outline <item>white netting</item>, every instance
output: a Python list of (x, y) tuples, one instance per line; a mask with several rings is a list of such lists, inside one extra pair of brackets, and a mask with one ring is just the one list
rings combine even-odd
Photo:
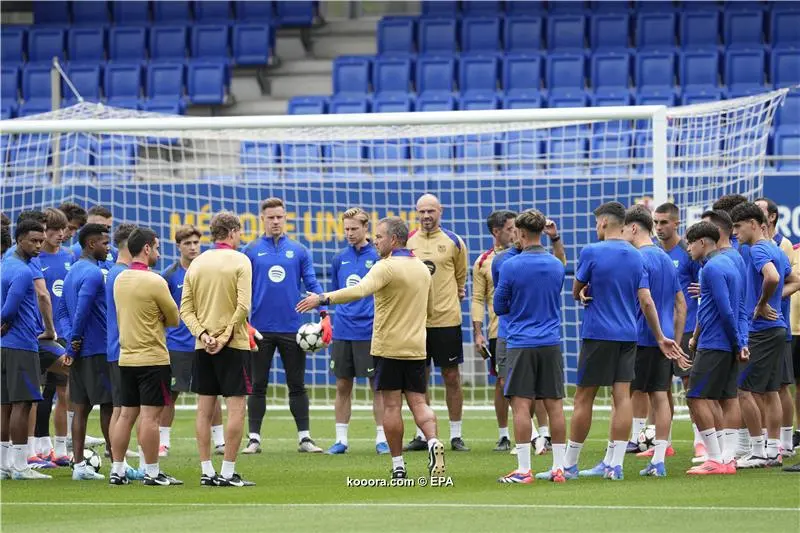
[[(518, 120), (506, 111), (495, 112), (503, 119), (476, 122), (463, 112), (449, 114), (437, 125), (413, 125), (419, 115), (399, 114), (381, 125), (358, 126), (346, 115), (331, 118), (330, 126), (296, 127), (303, 117), (280, 117), (282, 128), (263, 127), (267, 118), (243, 118), (235, 128), (181, 129), (178, 124), (187, 119), (82, 103), (66, 109), (33, 117), (28, 132), (41, 120), (79, 119), (62, 133), (21, 133), (1, 135), (0, 151), (3, 155), (2, 208), (13, 220), (21, 210), (53, 206), (69, 199), (87, 207), (99, 203), (113, 210), (115, 222), (133, 222), (153, 228), (162, 238), (163, 267), (178, 255), (172, 240), (175, 228), (184, 223), (197, 224), (209, 243), (208, 226), (212, 213), (224, 208), (240, 213), (244, 224), (243, 239), (249, 242), (259, 234), (258, 205), (265, 197), (280, 196), (288, 205), (288, 234), (311, 249), (318, 280), (330, 288), (330, 259), (346, 244), (340, 214), (350, 206), (362, 206), (376, 219), (394, 213), (414, 223), (416, 198), (427, 191), (438, 195), (445, 209), (442, 225), (458, 233), (466, 242), (471, 262), (493, 244), (484, 223), (487, 215), (495, 209), (520, 210), (534, 206), (557, 221), (566, 248), (568, 277), (563, 298), (563, 330), (567, 383), (575, 383), (580, 310), (571, 297), (572, 276), (580, 248), (595, 239), (593, 209), (603, 201), (618, 200), (625, 204), (654, 202), (654, 149), (663, 156), (663, 144), (653, 142), (653, 120), (644, 119), (631, 108), (615, 108), (614, 120), (552, 121), (553, 114), (571, 110), (542, 110), (542, 119)], [(680, 205), (685, 221), (690, 221), (722, 194), (739, 193), (752, 197), (761, 191), (766, 145), (774, 113), (787, 91), (777, 91), (752, 97), (667, 110), (666, 196)], [(466, 361), (462, 368), (467, 406), (491, 405), (493, 384), (481, 359), (472, 352), (468, 297), (463, 306)], [(306, 380), (313, 405), (332, 405), (335, 391), (326, 352), (308, 357)], [(114, 133), (120, 119), (159, 118), (164, 126)], [(355, 404), (369, 403), (369, 392), (363, 380), (354, 391)], [(280, 360), (276, 357), (269, 384), (285, 383)], [(285, 405), (285, 388), (270, 386), (270, 400)], [(444, 397), (437, 372), (432, 379), (435, 399)]]

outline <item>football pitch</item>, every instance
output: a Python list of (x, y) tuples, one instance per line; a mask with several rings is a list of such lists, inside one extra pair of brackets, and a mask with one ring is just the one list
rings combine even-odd
[[(178, 411), (173, 431), (170, 457), (161, 460), (162, 470), (186, 482), (181, 487), (109, 486), (106, 482), (73, 482), (68, 468), (56, 469), (52, 481), (2, 482), (0, 489), (2, 532), (7, 533), (125, 531), (191, 532), (218, 531), (455, 531), (566, 531), (653, 532), (683, 530), (710, 532), (755, 531), (800, 532), (800, 475), (772, 469), (741, 471), (734, 476), (689, 477), (684, 474), (691, 465), (691, 428), (688, 421), (676, 421), (673, 434), (676, 456), (667, 459), (668, 478), (640, 478), (638, 472), (647, 460), (626, 456), (624, 481), (582, 479), (559, 485), (538, 481), (531, 485), (499, 485), (495, 479), (517, 467), (514, 455), (492, 451), (497, 434), (493, 411), (465, 411), (464, 434), (471, 453), (447, 453), (447, 469), (453, 485), (437, 487), (348, 487), (348, 480), (387, 479), (391, 463), (388, 457), (374, 454), (374, 428), (369, 411), (356, 411), (350, 424), (350, 451), (342, 456), (297, 454), (294, 424), (288, 410), (271, 409), (267, 414), (262, 433), (265, 439), (263, 454), (239, 457), (237, 471), (258, 485), (250, 488), (212, 488), (199, 486), (199, 466), (194, 439), (193, 411)], [(586, 469), (599, 461), (604, 453), (609, 413), (597, 413), (579, 466)], [(312, 411), (312, 435), (323, 449), (333, 444), (334, 426), (332, 411)], [(405, 454), (410, 479), (426, 476), (427, 453)], [(551, 456), (533, 457), (533, 470), (540, 471), (550, 468)], [(438, 411), (442, 436), (448, 437), (446, 412)], [(100, 435), (95, 414), (89, 433)], [(413, 425), (406, 414), (406, 435), (413, 435)], [(110, 463), (106, 459), (100, 472), (108, 476)], [(222, 457), (216, 456), (213, 463), (219, 471)]]

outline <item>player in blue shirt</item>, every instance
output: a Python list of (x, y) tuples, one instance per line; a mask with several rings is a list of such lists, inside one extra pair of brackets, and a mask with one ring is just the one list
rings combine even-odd
[(563, 464), (565, 451), (566, 428), (562, 400), (564, 394), (563, 371), (563, 360), (561, 352), (561, 294), (565, 272), (563, 263), (548, 253), (540, 242), (547, 220), (541, 212), (532, 208), (518, 215), (515, 222), (523, 252), (503, 262), (500, 273), (500, 280), (494, 295), (494, 308), (498, 316), (506, 316), (507, 365), (508, 370), (504, 387), (504, 395), (510, 399), (513, 413), (518, 466), (516, 470), (497, 480), (502, 483), (529, 483), (533, 482), (530, 462), (532, 433), (531, 413), (534, 401), (543, 400), (550, 425), (553, 451), (553, 464), (550, 471), (538, 474), (536, 478), (564, 482)]
[[(266, 233), (249, 244), (243, 251), (251, 261), (253, 273), (251, 325), (264, 336), (251, 360), (253, 381), (252, 392), (248, 399), (249, 442), (242, 454), (260, 453), (260, 431), (266, 408), (266, 394), (268, 376), (275, 350), (279, 351), (286, 375), (286, 381), (289, 391), (289, 406), (297, 427), (300, 452), (322, 453), (311, 438), (309, 427), (309, 402), (305, 385), (306, 353), (301, 350), (296, 341), (296, 334), (301, 324), (301, 315), (295, 311), (296, 304), (302, 299), (301, 282), (306, 291), (318, 294), (324, 292), (316, 278), (311, 255), (307, 248), (285, 235), (286, 214), (283, 201), (278, 198), (269, 198), (261, 203), (261, 218)], [(330, 318), (322, 310), (323, 342), (328, 343), (332, 340)]]
[[(336, 379), (335, 420), (336, 441), (325, 453), (330, 454), (343, 454), (348, 450), (348, 429), (351, 413), (351, 399), (354, 377), (368, 378), (372, 391), (375, 366), (371, 351), (371, 343), (374, 313), (374, 298), (370, 296), (350, 303), (337, 305), (333, 318), (334, 332), (330, 367)], [(337, 290), (357, 284), (381, 257), (368, 237), (370, 216), (360, 208), (350, 208), (342, 216), (345, 235), (349, 245), (334, 256), (332, 261), (331, 290)], [(381, 394), (373, 394), (373, 412), (377, 429), (376, 440), (376, 453), (388, 455), (389, 449), (384, 432), (382, 419), (383, 407)]]
[[(102, 206), (96, 205), (89, 209), (86, 224), (99, 224), (105, 226), (110, 234), (113, 223), (113, 215), (110, 210)], [(108, 248), (108, 252), (105, 258), (98, 261), (98, 265), (103, 273), (104, 277), (107, 276), (108, 272), (117, 260), (118, 250), (112, 243)], [(75, 255), (76, 262), (81, 257), (82, 251), (80, 243), (74, 243), (71, 249)]]
[[(712, 204), (712, 210), (721, 210), (726, 212), (731, 215), (733, 208), (740, 204), (749, 201), (745, 196), (738, 194), (727, 194), (729, 195), (724, 195)], [(735, 234), (730, 237), (731, 246), (737, 250), (739, 247), (739, 242)]]
[(637, 300), (663, 354), (672, 359), (681, 358), (682, 352), (674, 340), (665, 337), (659, 324), (657, 311), (649, 290), (648, 280), (641, 255), (623, 236), (625, 209), (620, 202), (608, 202), (595, 209), (597, 235), (601, 242), (587, 245), (581, 252), (573, 286), (573, 297), (585, 305), (581, 334), (582, 343), (578, 366), (578, 380), (565, 463), (565, 475), (568, 479), (578, 477), (577, 465), (582, 447), (591, 426), (591, 413), (597, 391), (600, 386), (611, 386), (615, 407), (612, 417), (610, 436), (604, 460), (591, 469), (580, 472), (582, 476), (618, 480), (623, 478), (622, 466), (632, 417), (630, 397), (630, 383), (633, 379), (638, 330), (637, 321), (638, 311)]
[[(33, 479), (47, 479), (51, 477), (32, 470), (28, 464), (28, 425), (30, 412), (34, 403), (42, 400), (40, 389), (39, 343), (38, 338), (42, 331), (38, 314), (30, 260), (39, 255), (45, 236), (43, 223), (29, 219), (18, 223), (15, 230), (16, 249), (2, 260), (2, 274), (0, 280), (0, 356), (3, 365), (2, 380), (0, 384), (0, 401), (3, 405), (0, 429), (0, 444), (4, 453), (0, 460), (0, 477), (22, 480)], [(11, 458), (5, 456), (10, 448)]]
[[(671, 257), (662, 249), (654, 245), (651, 238), (654, 222), (649, 210), (643, 206), (637, 205), (627, 210), (623, 235), (641, 254), (651, 294), (664, 334), (680, 343), (685, 327), (687, 308), (677, 270)], [(635, 377), (631, 385), (632, 390), (644, 395), (652, 407), (652, 415), (656, 431), (651, 463), (639, 473), (644, 476), (665, 477), (666, 473), (664, 459), (668, 451), (672, 414), (667, 393), (671, 387), (673, 362), (662, 354), (641, 310), (637, 316), (638, 332), (635, 367)], [(674, 361), (681, 368), (690, 366), (688, 360)]]
[(70, 242), (77, 233), (88, 221), (88, 214), (84, 208), (73, 202), (66, 201), (61, 203), (57, 208), (64, 213), (67, 219), (67, 226), (64, 233), (64, 242), (66, 243)]
[[(107, 339), (106, 309), (104, 277), (97, 263), (108, 255), (109, 238), (108, 229), (104, 224), (85, 224), (78, 235), (82, 249), (81, 258), (73, 264), (64, 282), (58, 316), (67, 320), (70, 333), (67, 348), (68, 361), (71, 361), (70, 378), (70, 395), (75, 411), (72, 423), (74, 457), (83, 457), (84, 441), (88, 416), (93, 405), (100, 405), (101, 428), (107, 442), (109, 438), (109, 425), (113, 410), (112, 404), (110, 367), (106, 359)], [(86, 466), (85, 461), (74, 464), (73, 480), (105, 479)]]

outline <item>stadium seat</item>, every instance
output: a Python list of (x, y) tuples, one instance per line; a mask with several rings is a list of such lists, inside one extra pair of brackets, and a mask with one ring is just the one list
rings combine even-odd
[(563, 108), (586, 107), (588, 104), (588, 98), (586, 93), (582, 90), (557, 89), (550, 92), (548, 96), (548, 108)]
[(460, 97), (459, 106), (459, 110), (483, 110), (500, 109), (501, 102), (498, 96), (495, 92), (474, 92)]
[(434, 93), (423, 94), (417, 98), (415, 108), (416, 112), (435, 111), (449, 111), (456, 110), (457, 106), (455, 97), (451, 94), (441, 93)]
[(760, 10), (744, 11), (724, 11), (724, 38), (725, 44), (729, 47), (755, 47), (762, 46), (764, 39), (763, 31), (764, 25), (764, 12)]
[(720, 10), (720, 5), (718, 1), (690, 0), (679, 2), (679, 4), (683, 10), (688, 11), (712, 12)]
[(550, 138), (546, 143), (547, 157), (551, 160), (556, 160), (560, 162), (550, 163), (550, 168), (576, 167), (581, 165), (585, 162), (588, 140), (586, 137), (579, 136), (575, 137)]
[[(17, 109), (17, 105), (5, 102), (0, 102), (0, 120), (6, 120), (15, 118)], [(7, 154), (6, 135), (0, 135), (0, 166), (5, 165)]]
[(410, 148), (406, 140), (377, 140), (369, 144), (368, 151), (368, 155), (372, 165), (372, 170), (374, 175), (387, 175), (408, 174), (408, 165), (410, 153)]
[(156, 113), (178, 115), (184, 114), (180, 101), (171, 102), (167, 101), (148, 101), (141, 106), (142, 110)]
[(38, 26), (58, 24), (59, 25), (68, 25), (70, 21), (69, 12), (69, 3), (63, 0), (51, 1), (45, 1), (40, 0), (32, 2), (34, 24)]
[(635, 75), (635, 84), (638, 89), (649, 87), (675, 87), (675, 54), (671, 52), (647, 52), (637, 54), (636, 58)]
[(497, 90), (497, 77), (499, 69), (497, 57), (476, 57), (462, 56), (459, 66), (459, 90), (463, 95), (467, 95), (473, 92), (493, 92)]
[(178, 60), (183, 61), (186, 56), (187, 34), (187, 28), (183, 26), (155, 26), (150, 29), (149, 42), (150, 58), (153, 60)]
[(349, 114), (368, 113), (370, 110), (370, 102), (367, 96), (340, 95), (331, 97), (329, 105), (329, 114)]
[(776, 170), (783, 171), (792, 171), (796, 172), (800, 171), (800, 162), (796, 157), (800, 152), (800, 129), (796, 128), (779, 128), (775, 135), (774, 146), (775, 155), (782, 156), (792, 156), (792, 159), (779, 160), (776, 165)]
[(290, 99), (288, 105), (288, 114), (294, 115), (307, 114), (323, 114), (327, 113), (328, 98), (323, 96), (298, 96)]
[(25, 29), (21, 27), (16, 27), (5, 25), (0, 28), (0, 62), (4, 65), (15, 64), (19, 64), (24, 61), (25, 39)]
[(538, 93), (527, 93), (519, 92), (514, 95), (505, 96), (503, 103), (503, 109), (521, 109), (542, 108), (542, 96)]
[(268, 21), (274, 20), (275, 15), (272, 1), (244, 0), (239, 0), (234, 3), (235, 7), (236, 16), (238, 20), (244, 23), (248, 23)]
[(222, 60), (227, 62), (229, 61), (228, 40), (228, 26), (214, 24), (202, 25), (198, 24), (191, 28), (191, 54), (194, 58), (218, 61)]
[(512, 53), (524, 52), (528, 53), (533, 52), (540, 52), (542, 45), (542, 37), (544, 25), (542, 17), (516, 17), (506, 19), (504, 34), (504, 43), (506, 51)]
[(71, 1), (72, 19), (73, 26), (101, 26), (109, 23), (109, 7), (107, 1), (97, 1), (89, 2)]
[(506, 163), (506, 169), (510, 174), (523, 173), (528, 174), (536, 168), (537, 163), (541, 163), (542, 149), (542, 141), (537, 131), (528, 130), (519, 132), (510, 132), (505, 135), (506, 139), (500, 143), (500, 154)]
[[(363, 179), (368, 177), (364, 171), (364, 158), (366, 147), (364, 142), (351, 140), (349, 141), (337, 141), (323, 146), (323, 155), (328, 164), (326, 170), (329, 175), (334, 178), (356, 178), (360, 177)], [(341, 111), (344, 113), (349, 111)]]
[(473, 1), (463, 2), (461, 12), (466, 16), (495, 16), (502, 12), (502, 6), (500, 1), (485, 1), (477, 0)]
[(488, 52), (492, 53), (497, 52), (500, 48), (501, 19), (497, 18), (464, 18), (461, 23), (461, 50), (468, 53), (475, 52)]
[(377, 35), (378, 53), (382, 55), (393, 54), (413, 54), (415, 51), (415, 41), (414, 37), (415, 25), (415, 20), (410, 17), (383, 17), (378, 24)]
[(679, 32), (681, 45), (684, 49), (689, 48), (695, 49), (702, 48), (716, 48), (719, 44), (719, 12), (715, 11), (689, 11), (681, 14)]
[(107, 99), (106, 104), (108, 106), (118, 108), (134, 110), (140, 110), (144, 103), (140, 98), (128, 97), (113, 97)]
[(377, 57), (374, 62), (372, 72), (372, 85), (376, 94), (398, 93), (405, 96), (411, 89), (412, 63), (409, 58), (395, 57)]
[(552, 14), (565, 14), (583, 13), (587, 11), (586, 6), (586, 2), (582, 1), (566, 2), (556, 0), (548, 2), (548, 11)]
[[(637, 49), (641, 51), (652, 50), (664, 51), (673, 49), (676, 44), (676, 17), (675, 13), (667, 12), (661, 13), (641, 13), (637, 18), (635, 34), (635, 41)], [(645, 6), (651, 2), (644, 2)]]
[(630, 55), (625, 51), (620, 52), (597, 52), (592, 56), (590, 65), (591, 71), (591, 83), (593, 88), (628, 88), (630, 84)]
[(615, 91), (614, 90), (597, 92), (590, 97), (592, 107), (611, 106), (626, 106), (632, 104), (632, 97), (630, 91), (627, 89)]
[(43, 62), (52, 63), (52, 58), (57, 57), (63, 62), (65, 58), (64, 48), (65, 34), (64, 30), (60, 28), (38, 28), (34, 27), (28, 33), (28, 63)]
[(763, 49), (757, 50), (754, 49), (750, 50), (729, 50), (726, 55), (725, 60), (725, 73), (724, 80), (729, 89), (734, 90), (739, 90), (745, 87), (755, 87), (763, 89), (765, 82), (765, 68), (766, 64), (765, 53)]
[(546, 81), (548, 88), (578, 88), (583, 89), (585, 85), (584, 74), (584, 56), (581, 54), (548, 54), (546, 62)]
[(147, 89), (146, 93), (149, 98), (156, 100), (166, 99), (173, 100), (182, 98), (183, 94), (184, 66), (180, 63), (152, 63), (147, 67), (146, 84)]
[(231, 4), (227, 1), (214, 1), (204, 0), (194, 2), (194, 18), (198, 23), (213, 24), (219, 24), (231, 19)]
[(67, 36), (69, 61), (101, 62), (105, 60), (105, 32), (102, 27), (94, 28), (74, 28), (70, 29)]
[(93, 173), (91, 169), (94, 157), (98, 150), (98, 143), (95, 137), (85, 134), (69, 134), (62, 137), (60, 148), (62, 154), (60, 163), (62, 165), (61, 176), (62, 183), (88, 182), (93, 178)]
[(664, 105), (670, 107), (676, 105), (676, 95), (674, 91), (670, 86), (666, 88), (654, 88), (651, 90), (647, 90), (640, 92), (636, 95), (635, 104), (638, 105)]
[(106, 98), (110, 100), (116, 98), (140, 98), (142, 81), (142, 70), (140, 65), (135, 63), (126, 64), (122, 63), (110, 63), (105, 67), (104, 84), (104, 93)]
[(45, 99), (38, 99), (34, 100), (31, 100), (22, 104), (18, 108), (17, 117), (25, 117), (45, 113), (52, 111), (52, 106), (49, 100)]
[(502, 83), (505, 93), (509, 96), (514, 96), (521, 93), (536, 93), (542, 89), (542, 65), (543, 61), (540, 55), (508, 54), (503, 63)]
[(451, 19), (423, 19), (418, 22), (418, 49), (421, 54), (452, 54), (456, 52), (457, 39), (456, 32), (456, 21)]
[(414, 174), (421, 175), (453, 173), (454, 146), (451, 138), (443, 137), (445, 138), (430, 138), (418, 139), (412, 142), (411, 151), (411, 158), (418, 162), (414, 167)]
[(635, 11), (646, 12), (669, 13), (675, 11), (675, 5), (673, 1), (669, 0), (634, 0)]
[(292, 142), (281, 145), (282, 162), (287, 165), (283, 175), (288, 179), (302, 179), (317, 178), (321, 177), (322, 169), (321, 165), (322, 159), (322, 153), (321, 146), (316, 143), (308, 143)]
[(713, 87), (705, 87), (693, 88), (689, 87), (684, 93), (681, 100), (681, 105), (687, 105), (711, 102), (722, 100), (722, 92), (720, 89)]
[[(89, 101), (99, 102), (101, 97), (100, 93), (101, 81), (101, 69), (99, 64), (70, 64), (66, 70), (67, 75), (80, 96)], [(63, 79), (62, 84), (61, 93), (63, 98), (77, 98), (77, 97)]]
[(454, 17), (459, 13), (459, 2), (446, 0), (442, 1), (435, 1), (425, 0), (421, 2), (421, 11), (423, 16)]
[(273, 179), (279, 177), (278, 162), (279, 164), (279, 145), (273, 143), (246, 141), (241, 143), (240, 160), (242, 176), (245, 180), (254, 181)]
[(628, 14), (624, 13), (612, 13), (595, 15), (591, 18), (590, 33), (590, 37), (591, 47), (596, 50), (605, 50), (610, 49), (615, 50), (628, 48), (629, 44), (628, 40), (630, 24), (630, 18)]
[(96, 157), (95, 164), (98, 168), (96, 175), (98, 181), (105, 182), (126, 182), (133, 179), (136, 160), (136, 151), (137, 145), (133, 142), (124, 137), (114, 136), (101, 141), (99, 145)]
[(314, 2), (310, 1), (281, 1), (276, 3), (277, 7), (277, 19), (281, 26), (311, 26), (314, 19)]
[(716, 51), (699, 51), (695, 52), (685, 52), (681, 53), (680, 62), (680, 77), (681, 85), (685, 88), (696, 86), (717, 87), (719, 84), (719, 57)]
[(130, 25), (143, 26), (148, 24), (149, 20), (149, 14), (150, 6), (148, 1), (132, 0), (126, 0), (124, 1), (115, 1), (111, 2), (114, 24), (119, 25)]
[(404, 112), (409, 112), (413, 110), (413, 103), (411, 98), (408, 94), (392, 93), (385, 93), (381, 94), (376, 94), (372, 103), (372, 113), (379, 113)]
[(418, 94), (424, 94), (428, 92), (444, 92), (449, 93), (453, 91), (454, 85), (455, 61), (453, 58), (437, 57), (427, 57), (421, 56), (417, 59), (415, 80)]
[(340, 56), (334, 61), (333, 68), (333, 90), (334, 94), (365, 94), (369, 93), (371, 60), (368, 56)]
[[(771, 40), (773, 47), (789, 46), (796, 47), (800, 46), (800, 33), (797, 28), (800, 28), (800, 9), (788, 11), (779, 11), (774, 8), (771, 17), (770, 25), (771, 31)], [(787, 4), (792, 4), (797, 5), (793, 2), (787, 2)]]
[(469, 135), (455, 139), (455, 157), (460, 162), (466, 160), (471, 162), (468, 164), (458, 164), (455, 170), (459, 173), (479, 174), (482, 178), (496, 171), (498, 146), (496, 141), (500, 138), (502, 134), (481, 134), (479, 135)]
[(616, 135), (609, 135), (597, 137), (591, 140), (590, 153), (590, 159), (597, 160), (624, 166), (629, 164), (628, 160), (631, 158), (631, 134), (623, 133)]
[(35, 100), (46, 103), (49, 109), (51, 102), (51, 86), (50, 73), (51, 67), (48, 65), (38, 65), (26, 64), (22, 71), (22, 97), (26, 102)]
[(771, 79), (773, 84), (777, 87), (785, 87), (800, 84), (800, 49), (777, 49), (772, 51), (771, 64)]
[(232, 45), (233, 59), (236, 64), (245, 66), (258, 65), (264, 65), (268, 64), (272, 55), (272, 51), (270, 43), (273, 37), (273, 28), (268, 24), (255, 23), (253, 24), (234, 24), (232, 31)]
[(585, 17), (578, 15), (560, 15), (558, 16), (550, 16), (547, 20), (547, 39), (548, 49), (553, 50), (560, 51), (583, 50), (585, 45), (586, 27), (586, 21)]
[(546, 8), (542, 0), (529, 0), (527, 1), (507, 1), (505, 5), (506, 14), (515, 16), (520, 15), (538, 15), (546, 12)]
[(0, 99), (3, 103), (3, 105), (7, 105), (11, 103), (16, 104), (19, 97), (19, 68), (15, 65), (11, 65), (11, 66), (3, 64), (0, 70)]
[(24, 134), (16, 137), (9, 154), (10, 161), (8, 177), (17, 184), (42, 184), (49, 181), (50, 176), (46, 169), (50, 166), (51, 147), (52, 143), (49, 135), (43, 134)]
[(146, 41), (146, 31), (144, 27), (131, 27), (112, 27), (109, 31), (109, 47), (108, 49), (109, 59), (113, 61), (145, 61), (147, 50)]
[(777, 126), (800, 126), (800, 92), (796, 91), (788, 93), (782, 106), (776, 110), (776, 122)]
[[(187, 90), (190, 101), (195, 104), (208, 105), (219, 105), (225, 102), (226, 88), (228, 82), (227, 65), (224, 61), (192, 60), (188, 63), (187, 74)], [(181, 93), (180, 85), (174, 82), (166, 83), (162, 80), (167, 75), (158, 70), (155, 74), (160, 80), (153, 89), (156, 94), (150, 93), (152, 97), (159, 99), (164, 96), (180, 99)], [(182, 74), (182, 68), (181, 72), (174, 75), (180, 78)], [(161, 95), (162, 91), (166, 94)]]
[(153, 18), (154, 23), (159, 24), (187, 24), (191, 22), (190, 7), (189, 2), (185, 0), (177, 0), (165, 2), (159, 1), (152, 2)]

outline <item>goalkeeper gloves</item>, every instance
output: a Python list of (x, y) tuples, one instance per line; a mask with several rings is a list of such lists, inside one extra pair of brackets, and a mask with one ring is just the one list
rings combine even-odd
[(263, 336), (249, 323), (247, 323), (248, 334), (250, 346), (251, 351), (257, 351), (258, 347), (257, 340), (263, 339)]
[(321, 313), (322, 319), (320, 323), (322, 330), (322, 340), (324, 344), (329, 345), (332, 340), (333, 329), (331, 324), (330, 317), (327, 313), (323, 311), (324, 314)]

